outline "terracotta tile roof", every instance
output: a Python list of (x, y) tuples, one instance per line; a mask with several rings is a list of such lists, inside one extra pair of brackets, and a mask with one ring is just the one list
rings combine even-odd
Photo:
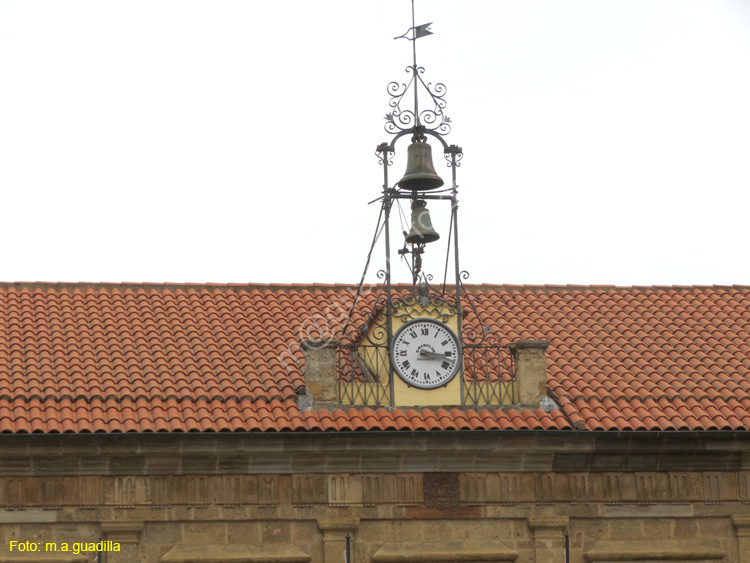
[[(750, 430), (750, 314), (750, 287), (683, 287), (469, 286), (476, 301), (476, 314), (468, 311), (465, 322), (476, 327), (483, 322), (500, 334), (505, 344), (521, 339), (550, 339), (547, 355), (549, 390), (561, 408), (551, 412), (508, 409), (341, 409), (300, 412), (295, 395), (304, 388), (303, 355), (298, 342), (340, 330), (354, 295), (350, 285), (262, 285), (94, 284), (0, 283), (0, 433), (119, 432), (398, 430), (540, 429), (635, 430)], [(352, 322), (362, 324), (372, 299), (366, 296)]]

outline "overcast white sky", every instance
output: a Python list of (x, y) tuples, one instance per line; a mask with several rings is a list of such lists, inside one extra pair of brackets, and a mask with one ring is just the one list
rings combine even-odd
[[(381, 192), (382, 174), (373, 150), (390, 136), (383, 130), (389, 80), (407, 80), (411, 44), (392, 39), (410, 27), (410, 0), (286, 2), (129, 0), (55, 1), (0, 0), (0, 281), (355, 282), (359, 280), (379, 209), (367, 203)], [(461, 258), (474, 283), (657, 284), (750, 284), (750, 3), (746, 0), (514, 0), (470, 1), (416, 0), (417, 24), (431, 21), (434, 34), (418, 41), (419, 59), (428, 81), (445, 83), (453, 131), (447, 140), (463, 147), (465, 156), (459, 170)], [(428, 247), (426, 270), (440, 275), (445, 250), (443, 240)], [(430, 205), (434, 223), (445, 236), (448, 206)], [(404, 141), (390, 173), (394, 182), (404, 174)], [(385, 265), (380, 245), (373, 259), (372, 273)], [(407, 269), (398, 265), (393, 279), (408, 282)], [(450, 178), (441, 158), (436, 158), (438, 173)]]

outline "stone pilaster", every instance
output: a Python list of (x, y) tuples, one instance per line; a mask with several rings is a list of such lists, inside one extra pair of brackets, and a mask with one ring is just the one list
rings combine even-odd
[(318, 526), (323, 535), (324, 563), (345, 563), (346, 537), (348, 533), (351, 539), (352, 551), (353, 549), (353, 538), (355, 532), (359, 526), (359, 518), (347, 518), (349, 519), (323, 520), (318, 522)]
[(537, 517), (533, 518), (529, 518), (529, 526), (532, 530), (534, 539), (535, 563), (558, 563), (563, 560), (564, 546), (564, 533), (568, 525), (568, 517)]
[(113, 521), (101, 523), (102, 540), (108, 540), (120, 544), (120, 552), (113, 551), (105, 552), (103, 560), (106, 563), (131, 563), (138, 560), (138, 549), (144, 523), (139, 521)]
[(738, 543), (738, 551), (739, 563), (750, 563), (750, 514), (743, 514), (741, 515), (734, 515), (731, 519), (733, 524), (736, 528), (736, 532)]

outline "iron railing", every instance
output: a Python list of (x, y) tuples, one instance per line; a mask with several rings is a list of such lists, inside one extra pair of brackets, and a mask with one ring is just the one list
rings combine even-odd
[(374, 345), (340, 344), (337, 350), (337, 378), (339, 403), (358, 406), (392, 406), (390, 382), (389, 377), (390, 363), (387, 346)]
[[(390, 381), (390, 359), (386, 345), (342, 344), (337, 347), (337, 380), (339, 400), (341, 404), (356, 406), (393, 406)], [(465, 406), (496, 406), (515, 404), (517, 396), (512, 358), (508, 347), (495, 344), (464, 345), (462, 372), (457, 377), (462, 377), (462, 401)]]
[(503, 405), (508, 405), (516, 403), (517, 399), (515, 380), (515, 372), (509, 347), (496, 344), (465, 345), (462, 350), (464, 367), (463, 400), (464, 406)]

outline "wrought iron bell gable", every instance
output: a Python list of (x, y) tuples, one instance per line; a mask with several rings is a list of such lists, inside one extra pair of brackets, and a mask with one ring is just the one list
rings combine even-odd
[[(413, 64), (407, 67), (408, 81), (387, 84), (390, 111), (385, 116), (385, 129), (393, 138), (377, 146), (376, 154), (383, 171), (382, 195), (374, 201), (382, 202), (373, 247), (382, 232), (385, 240), (385, 267), (377, 273), (381, 282), (365, 325), (347, 334), (348, 320), (341, 340), (339, 386), (341, 400), (352, 404), (387, 405), (394, 406), (397, 402), (394, 392), (394, 370), (389, 353), (394, 336), (394, 320), (398, 326), (413, 319), (414, 313), (446, 322), (454, 322), (460, 348), (460, 404), (503, 404), (514, 399), (514, 389), (511, 379), (510, 356), (497, 335), (482, 324), (473, 299), (463, 284), (469, 274), (460, 269), (459, 250), (457, 169), (463, 156), (462, 148), (445, 140), (451, 129), (451, 119), (445, 114), (447, 89), (444, 84), (427, 82), (422, 78), (426, 70), (417, 64), (415, 40), (426, 35), (426, 26), (415, 26), (412, 1), (412, 37), (400, 36), (412, 41)], [(393, 285), (392, 244), (390, 220), (394, 205), (402, 200), (411, 202), (411, 229), (405, 233), (405, 244), (397, 253), (407, 261), (411, 276), (411, 287)], [(442, 284), (432, 284), (433, 276), (422, 272), (422, 256), (426, 245), (440, 240), (447, 245)], [(450, 203), (449, 234), (443, 239), (435, 229), (427, 205), (429, 201)], [(389, 172), (397, 146), (403, 138), (411, 138), (406, 151), (407, 160), (405, 174), (393, 187), (390, 183)], [(436, 141), (446, 160), (451, 177), (445, 182), (435, 169), (431, 145), (427, 141)], [(370, 255), (349, 315), (351, 319), (362, 291), (370, 259)], [(472, 325), (465, 328), (464, 303), (468, 304)], [(427, 104), (420, 109), (420, 91)], [(448, 271), (455, 281), (448, 285)]]

